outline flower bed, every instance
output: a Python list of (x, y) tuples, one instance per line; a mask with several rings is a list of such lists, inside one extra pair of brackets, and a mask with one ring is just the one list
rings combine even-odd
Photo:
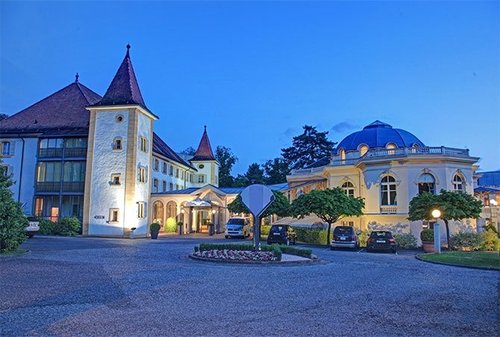
[(209, 250), (206, 250), (194, 252), (193, 256), (204, 258), (221, 260), (238, 261), (279, 261), (279, 257), (275, 255), (273, 251), (261, 251), (243, 250), (221, 249), (213, 249)]

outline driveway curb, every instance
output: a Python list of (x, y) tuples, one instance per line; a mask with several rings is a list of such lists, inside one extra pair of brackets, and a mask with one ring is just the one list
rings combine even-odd
[(458, 264), (445, 263), (433, 261), (428, 261), (421, 258), (422, 255), (425, 255), (423, 254), (419, 254), (415, 255), (415, 257), (416, 259), (426, 263), (430, 263), (432, 264), (449, 266), (462, 268), (473, 269), (483, 270), (494, 271), (499, 272), (500, 270), (498, 269), (486, 267), (472, 266), (456, 265)]

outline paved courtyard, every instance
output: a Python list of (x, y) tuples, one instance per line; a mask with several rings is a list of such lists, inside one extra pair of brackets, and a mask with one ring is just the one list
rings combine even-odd
[(498, 272), (477, 270), (430, 264), (416, 260), (412, 254), (376, 254), (315, 248), (313, 252), (322, 259), (321, 263), (303, 266), (275, 266), (229, 265), (198, 262), (186, 258), (195, 244), (210, 239), (169, 237), (156, 240), (129, 240), (86, 238), (59, 238), (38, 236), (22, 245), (31, 252), (20, 257), (0, 257), (0, 336), (494, 336), (499, 329)]

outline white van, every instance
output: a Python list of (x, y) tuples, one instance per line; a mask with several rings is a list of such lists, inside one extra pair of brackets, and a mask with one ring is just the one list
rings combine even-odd
[(230, 218), (226, 224), (225, 235), (226, 240), (231, 237), (240, 237), (245, 238), (250, 236), (252, 232), (250, 221), (246, 218)]

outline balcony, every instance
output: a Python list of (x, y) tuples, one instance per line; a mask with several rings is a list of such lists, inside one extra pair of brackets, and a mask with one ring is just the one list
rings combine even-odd
[(40, 148), (38, 153), (38, 157), (42, 159), (51, 158), (85, 158), (87, 154), (87, 148)]
[(61, 184), (61, 182), (37, 182), (36, 185), (36, 192), (60, 192)]
[(396, 214), (398, 209), (399, 208), (395, 205), (381, 205), (380, 208), (380, 213), (383, 214)]
[(63, 182), (62, 190), (64, 194), (64, 192), (83, 193), (84, 191), (84, 182)]
[(51, 193), (51, 192), (58, 193), (62, 190), (63, 193), (84, 193), (84, 182), (62, 182), (62, 187), (60, 182), (36, 182), (36, 192), (40, 192)]

